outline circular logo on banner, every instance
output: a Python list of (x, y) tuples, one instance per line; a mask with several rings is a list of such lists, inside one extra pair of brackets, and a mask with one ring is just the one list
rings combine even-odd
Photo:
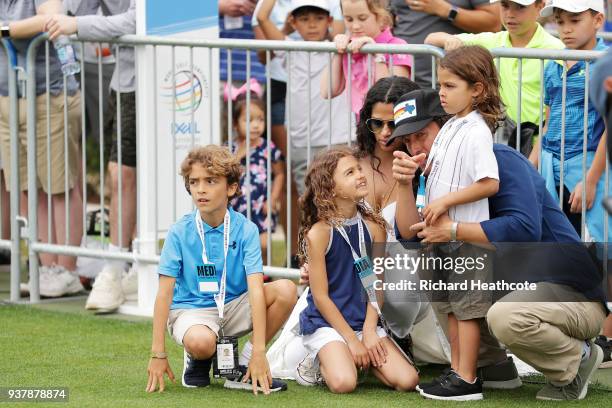
[(182, 70), (175, 73), (173, 84), (171, 81), (171, 75), (167, 76), (162, 87), (162, 98), (172, 111), (172, 106), (177, 113), (190, 114), (198, 109), (202, 101), (204, 88), (202, 79), (194, 69), (193, 75), (189, 70)]

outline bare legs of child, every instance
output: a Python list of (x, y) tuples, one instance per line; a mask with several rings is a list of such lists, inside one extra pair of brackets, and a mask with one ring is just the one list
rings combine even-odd
[[(350, 351), (346, 343), (339, 341), (332, 341), (324, 346), (319, 352), (318, 356), (322, 375), (330, 391), (334, 393), (350, 393), (356, 388), (358, 373)], [(387, 337), (382, 339), (388, 353), (385, 363), (380, 367), (371, 367), (374, 374), (384, 385), (399, 391), (409, 391), (414, 390), (418, 382), (418, 375), (414, 367), (406, 360), (398, 349)]]

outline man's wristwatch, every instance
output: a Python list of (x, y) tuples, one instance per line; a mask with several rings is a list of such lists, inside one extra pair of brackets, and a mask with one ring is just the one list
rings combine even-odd
[(448, 14), (447, 19), (448, 21), (452, 23), (456, 18), (458, 14), (458, 7), (452, 4)]
[(10, 37), (10, 28), (8, 22), (4, 22), (0, 28), (1, 36), (2, 38), (6, 38)]
[(151, 358), (158, 359), (166, 359), (168, 356), (169, 355), (165, 352), (154, 352), (152, 351), (150, 355)]
[(458, 222), (453, 222), (451, 226), (450, 237), (451, 242), (453, 242), (457, 241), (457, 234)]

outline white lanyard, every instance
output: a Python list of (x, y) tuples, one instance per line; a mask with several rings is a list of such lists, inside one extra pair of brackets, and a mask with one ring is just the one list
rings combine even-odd
[[(226, 210), (223, 223), (224, 227), (223, 235), (223, 239), (224, 261), (220, 284), (218, 293), (213, 296), (219, 313), (219, 318), (223, 320), (224, 310), (224, 304), (226, 292), (226, 281), (227, 259), (227, 255), (229, 247), (230, 225), (230, 215), (228, 210)], [(195, 221), (197, 229), (202, 245), (202, 259), (204, 264), (209, 263), (207, 257), (204, 233), (202, 221), (199, 210), (195, 210)]]
[(341, 235), (347, 243), (351, 249), (352, 255), (355, 261), (366, 256), (367, 254), (365, 246), (365, 241), (362, 220), (360, 216), (357, 222), (359, 234), (359, 244), (360, 256), (356, 253), (351, 244), (348, 236), (343, 226), (336, 227), (336, 229)]
[[(363, 227), (363, 222), (360, 215), (357, 222), (358, 227), (360, 256), (356, 253), (351, 244), (348, 236), (343, 226), (336, 227), (336, 229), (348, 244), (351, 250), (355, 262), (363, 258), (367, 257)], [(364, 277), (360, 273), (360, 281), (368, 297), (368, 300), (376, 311), (378, 315), (382, 317), (380, 308), (376, 299), (375, 292), (372, 285), (374, 280), (376, 280), (375, 275), (372, 273)]]

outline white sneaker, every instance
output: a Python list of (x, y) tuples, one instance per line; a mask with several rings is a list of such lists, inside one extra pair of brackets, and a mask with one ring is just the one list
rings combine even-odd
[(98, 313), (112, 313), (118, 309), (125, 299), (121, 285), (121, 278), (124, 271), (111, 263), (104, 267), (95, 280), (90, 294), (87, 300), (85, 308), (89, 310), (94, 310)]
[[(50, 267), (40, 265), (38, 269), (39, 271), (39, 282), (41, 282), (41, 286), (43, 281), (47, 282), (49, 278), (50, 268)], [(30, 294), (30, 290), (32, 281), (30, 276), (27, 283), (20, 283), (20, 289), (21, 295), (27, 296)]]
[(296, 382), (303, 386), (313, 386), (325, 384), (321, 374), (319, 365), (315, 358), (313, 358), (309, 353), (298, 365), (296, 371)]
[(132, 301), (138, 301), (138, 271), (136, 266), (132, 265), (127, 274), (124, 275), (121, 281), (121, 285), (125, 300)]
[(40, 295), (46, 297), (60, 297), (65, 295), (74, 294), (83, 291), (84, 289), (77, 274), (73, 271), (69, 271), (63, 267), (58, 265), (54, 265), (47, 268), (47, 271), (41, 270), (40, 277)]

